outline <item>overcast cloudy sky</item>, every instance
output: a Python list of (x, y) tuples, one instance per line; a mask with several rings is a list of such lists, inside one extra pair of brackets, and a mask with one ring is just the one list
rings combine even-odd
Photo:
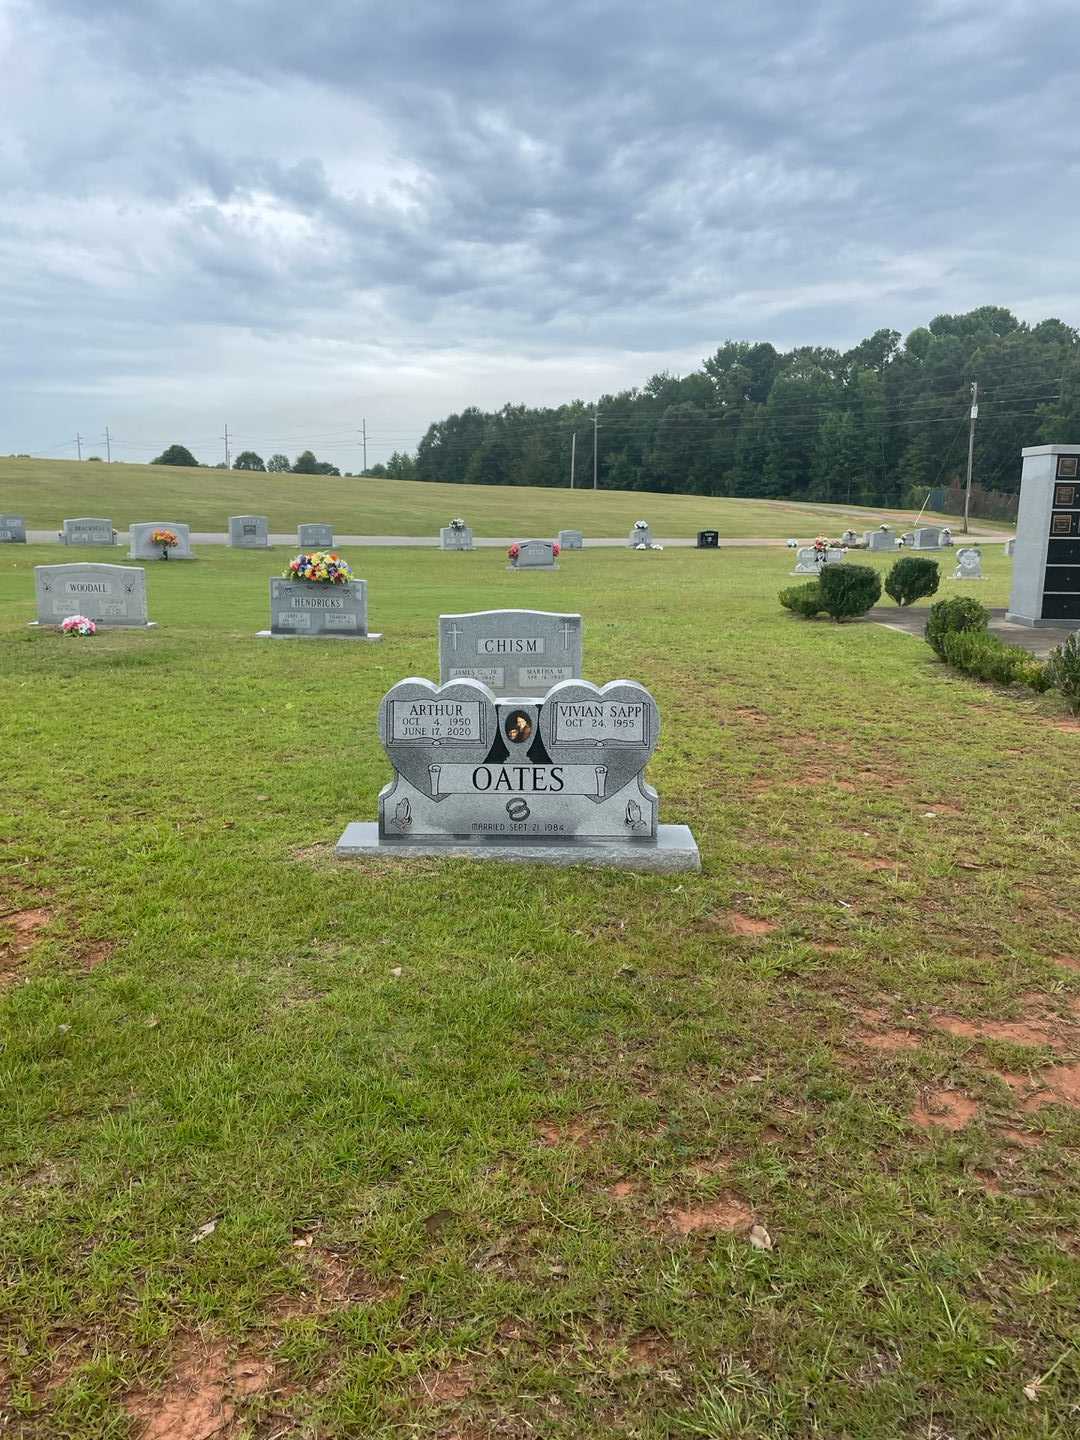
[(77, 429), (96, 453), (108, 422), (119, 458), (145, 459), (175, 439), (215, 462), (226, 421), (238, 447), (295, 452), (306, 444), (347, 469), (360, 468), (356, 432), (366, 416), (372, 462), (416, 442), (429, 420), (469, 404), (547, 403), (635, 384), (662, 367), (685, 372), (728, 337), (849, 345), (883, 324), (906, 330), (940, 312), (1002, 302), (1029, 320), (1051, 315), (1080, 324), (1079, 0), (822, 0), (751, 0), (746, 2), (491, 0), (0, 0), (0, 450), (73, 454)]

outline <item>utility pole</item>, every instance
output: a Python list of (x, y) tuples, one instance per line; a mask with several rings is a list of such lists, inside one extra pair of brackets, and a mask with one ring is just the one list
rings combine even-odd
[(77, 433), (76, 439), (77, 443), (77, 448), (78, 460), (81, 461), (82, 459), (81, 446), (81, 435)]
[(228, 427), (226, 422), (224, 429), (224, 451), (225, 467), (227, 470), (231, 468), (230, 461), (230, 453)]
[(362, 425), (363, 462), (363, 471), (366, 475), (368, 467), (367, 445), (366, 424), (366, 418), (362, 418)]
[(573, 489), (575, 485), (576, 438), (576, 432), (572, 432), (571, 462), (570, 475), (570, 488)]
[(111, 463), (111, 439), (108, 424), (105, 428), (105, 435), (107, 454), (107, 463)]
[(597, 490), (597, 464), (598, 434), (598, 420), (594, 413), (593, 422), (594, 435), (593, 456), (593, 489)]
[(965, 494), (962, 533), (969, 534), (969, 515), (972, 484), (975, 426), (978, 415), (978, 383), (975, 379), (971, 384), (971, 404), (969, 422), (969, 437)]

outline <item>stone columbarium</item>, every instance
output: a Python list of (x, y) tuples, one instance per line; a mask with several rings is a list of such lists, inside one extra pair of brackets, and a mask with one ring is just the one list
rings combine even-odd
[[(658, 797), (643, 774), (660, 736), (658, 705), (645, 687), (632, 680), (617, 680), (601, 687), (576, 677), (525, 693), (498, 695), (480, 679), (460, 678), (439, 685), (414, 676), (391, 687), (380, 704), (379, 733), (394, 774), (379, 796), (379, 820), (348, 824), (337, 844), (338, 856), (454, 856), (562, 866), (576, 864), (662, 872), (700, 869), (698, 848), (688, 827), (658, 824)], [(478, 656), (537, 660), (549, 652), (514, 648), (547, 635), (553, 622), (573, 618), (514, 610), (444, 618), (473, 621)], [(484, 650), (484, 623), (487, 618), (499, 651)], [(575, 636), (571, 627), (565, 651), (572, 666)]]

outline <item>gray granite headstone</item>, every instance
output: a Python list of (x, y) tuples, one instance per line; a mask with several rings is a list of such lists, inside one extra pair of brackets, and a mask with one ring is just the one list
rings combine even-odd
[(627, 543), (629, 548), (650, 548), (653, 544), (651, 526), (645, 522), (637, 522), (630, 532)]
[(857, 533), (850, 529), (846, 529), (841, 537), (842, 541), (845, 546), (855, 546), (860, 543)]
[(1004, 551), (1007, 558), (1012, 558), (1015, 552), (1016, 542), (1016, 537), (1012, 537), (1005, 542)]
[(320, 523), (300, 523), (298, 527), (298, 545), (301, 550), (325, 550), (334, 548), (334, 530), (332, 525)]
[(555, 555), (553, 541), (533, 539), (517, 543), (518, 554), (510, 558), (508, 568), (515, 570), (554, 570), (559, 568)]
[(99, 546), (111, 546), (115, 543), (116, 535), (111, 519), (100, 517), (80, 517), (64, 520), (60, 538), (63, 544), (70, 546), (84, 545)]
[(542, 695), (555, 683), (580, 677), (582, 666), (582, 619), (580, 615), (518, 609), (440, 615), (439, 619), (439, 647), (440, 679), (442, 683), (469, 678), (485, 683), (496, 697)]
[(865, 531), (864, 542), (866, 548), (873, 551), (892, 551), (896, 549), (896, 540), (891, 530), (882, 530)]
[(816, 575), (821, 571), (817, 553), (812, 546), (798, 548), (795, 567), (790, 574), (799, 575), (805, 574)]
[(266, 516), (245, 515), (228, 517), (228, 544), (232, 548), (270, 549), (269, 532), (269, 520)]
[(536, 699), (499, 699), (481, 682), (463, 678), (438, 687), (422, 678), (409, 678), (392, 687), (380, 704), (379, 733), (395, 775), (379, 796), (379, 825), (350, 824), (338, 841), (337, 854), (450, 854), (554, 864), (585, 863), (648, 870), (699, 869), (698, 849), (686, 827), (658, 826), (658, 797), (643, 775), (659, 738), (660, 716), (651, 694), (638, 683), (620, 679), (600, 688), (580, 679), (563, 682)]
[(445, 550), (471, 551), (474, 547), (472, 529), (467, 525), (463, 525), (459, 527), (448, 526), (440, 528), (440, 549)]
[(26, 543), (26, 535), (25, 520), (23, 516), (5, 515), (0, 514), (0, 543)]
[(271, 630), (258, 632), (259, 636), (279, 638), (333, 638), (381, 641), (381, 634), (369, 634), (367, 614), (367, 581), (359, 579), (338, 585), (276, 578), (270, 578)]
[(583, 548), (583, 531), (574, 529), (560, 530), (558, 534), (558, 542), (562, 550), (579, 550)]
[(936, 526), (924, 526), (915, 530), (913, 535), (912, 548), (916, 550), (937, 550), (943, 548), (942, 527)]
[(144, 627), (148, 626), (145, 572), (142, 568), (87, 562), (72, 562), (63, 564), (34, 567), (38, 625), (58, 625), (71, 615), (82, 614), (95, 621), (99, 626)]
[(978, 549), (970, 548), (961, 548), (956, 551), (957, 568), (952, 578), (956, 580), (979, 580), (983, 579), (981, 564), (981, 554)]
[(138, 559), (161, 559), (161, 547), (152, 543), (151, 536), (157, 530), (170, 530), (176, 535), (178, 543), (169, 550), (169, 560), (194, 558), (190, 542), (190, 527), (184, 523), (169, 521), (155, 521), (132, 524), (129, 528), (129, 558)]

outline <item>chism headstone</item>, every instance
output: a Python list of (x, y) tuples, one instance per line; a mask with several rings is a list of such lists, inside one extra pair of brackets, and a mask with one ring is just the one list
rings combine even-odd
[(443, 615), (439, 617), (439, 657), (440, 681), (444, 683), (459, 679), (474, 679), (483, 682), (497, 696), (538, 696), (560, 681), (580, 677), (582, 665), (582, 620), (580, 615), (514, 609)]

